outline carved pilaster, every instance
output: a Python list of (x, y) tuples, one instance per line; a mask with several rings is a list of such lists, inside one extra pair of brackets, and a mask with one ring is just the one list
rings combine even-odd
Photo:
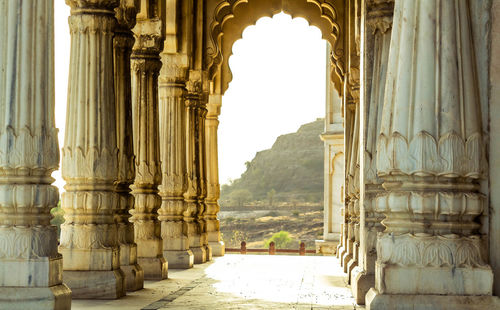
[(158, 77), (162, 66), (159, 54), (162, 48), (162, 44), (159, 19), (139, 21), (134, 31), (137, 37), (132, 56), (132, 90), (134, 141), (134, 147), (136, 158), (136, 176), (132, 191), (135, 198), (135, 208), (131, 211), (135, 232), (135, 241), (138, 247), (138, 261), (144, 271), (145, 278), (149, 280), (159, 280), (166, 279), (168, 275), (168, 264), (163, 256), (163, 242), (161, 238), (161, 227), (158, 217), (158, 210), (161, 204), (161, 198), (158, 193), (158, 186), (161, 182), (158, 99)]
[(119, 208), (119, 196), (114, 190), (118, 175), (118, 156), (116, 128), (116, 114), (113, 75), (113, 38), (116, 21), (114, 9), (120, 3), (116, 0), (85, 1), (67, 0), (66, 3), (71, 6), (71, 15), (69, 19), (71, 38), (70, 72), (68, 93), (67, 122), (64, 147), (62, 151), (62, 175), (66, 183), (66, 191), (62, 197), (62, 206), (65, 212), (65, 222), (61, 227), (60, 251), (64, 256), (64, 278), (76, 298), (118, 298), (125, 294), (124, 276), (120, 268), (120, 255), (115, 217)]
[(433, 309), (471, 309), (475, 302), (489, 300), (487, 296), (472, 297), (476, 295), (491, 295), (493, 280), (491, 268), (487, 265), (483, 241), (479, 231), (481, 225), (478, 219), (485, 207), (485, 200), (479, 189), (479, 180), (485, 177), (485, 156), (474, 54), (472, 43), (469, 1), (412, 1), (396, 0), (394, 12), (394, 20), (380, 135), (377, 142), (377, 170), (386, 191), (376, 197), (376, 210), (387, 216), (382, 222), (386, 229), (378, 235), (375, 287), (366, 296), (370, 309), (396, 309), (398, 304), (406, 304), (410, 307), (428, 307), (429, 294), (433, 300)]
[(0, 308), (5, 309), (56, 309), (69, 308), (71, 304), (71, 291), (62, 282), (62, 257), (57, 248), (57, 228), (50, 225), (50, 210), (56, 206), (59, 200), (57, 187), (51, 185), (54, 180), (50, 174), (58, 168), (59, 159), (57, 133), (54, 116), (54, 56), (53, 1), (46, 0), (34, 1), (12, 1), (0, 0), (0, 9), (3, 15), (0, 24), (0, 207)]
[(365, 17), (366, 28), (364, 32), (364, 48), (362, 59), (364, 66), (364, 89), (365, 99), (362, 111), (364, 121), (360, 123), (360, 132), (363, 136), (362, 143), (365, 143), (360, 151), (361, 159), (363, 163), (362, 170), (360, 200), (360, 209), (359, 260), (358, 265), (353, 271), (351, 279), (351, 287), (353, 295), (358, 304), (364, 304), (367, 291), (374, 286), (375, 277), (376, 243), (377, 233), (383, 231), (384, 228), (381, 223), (384, 215), (374, 210), (376, 196), (383, 191), (381, 182), (376, 173), (376, 136), (380, 131), (381, 116), (385, 87), (388, 56), (390, 44), (393, 9), (393, 0), (372, 0), (367, 2)]
[(118, 233), (118, 241), (120, 248), (120, 267), (125, 275), (126, 290), (131, 291), (143, 289), (144, 273), (142, 269), (137, 263), (137, 246), (134, 240), (134, 225), (129, 221), (130, 211), (134, 206), (134, 198), (130, 193), (130, 185), (134, 182), (135, 175), (133, 141), (130, 62), (130, 58), (134, 42), (134, 38), (131, 29), (136, 23), (135, 17), (138, 3), (131, 2), (126, 0), (121, 0), (119, 5), (115, 10), (118, 23), (115, 29), (114, 42), (114, 59), (115, 93), (116, 121), (118, 156), (118, 178), (115, 184), (115, 191), (119, 196), (119, 207), (116, 218)]
[(186, 161), (186, 106), (184, 98), (186, 91), (186, 81), (188, 77), (188, 60), (186, 55), (161, 54), (163, 64), (159, 80), (160, 136), (160, 148), (162, 167), (162, 183), (160, 187), (160, 194), (162, 198), (161, 208), (158, 212), (161, 223), (161, 233), (163, 241), (163, 253), (171, 268), (192, 268), (194, 257), (189, 245), (188, 223), (184, 220), (191, 218), (196, 211), (196, 206), (189, 205), (184, 202), (184, 194), (188, 188), (188, 177)]
[(206, 208), (205, 219), (207, 227), (207, 233), (208, 243), (211, 247), (213, 256), (223, 256), (225, 253), (225, 247), (224, 243), (221, 239), (220, 230), (220, 223), (217, 217), (220, 207), (217, 202), (220, 196), (220, 188), (218, 172), (218, 127), (219, 123), (218, 118), (222, 101), (222, 95), (210, 95), (207, 107), (207, 113), (205, 126), (206, 152), (207, 191), (206, 200)]

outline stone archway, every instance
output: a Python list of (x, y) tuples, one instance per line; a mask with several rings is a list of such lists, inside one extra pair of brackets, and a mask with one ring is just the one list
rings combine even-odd
[[(243, 1), (228, 0), (209, 2), (207, 10), (208, 14), (204, 26), (207, 39), (204, 57), (210, 88), (207, 123), (211, 120), (211, 134), (207, 135), (208, 157), (217, 159), (217, 129), (215, 123), (219, 115), (222, 98), (232, 79), (232, 73), (229, 67), (229, 59), (232, 54), (232, 46), (241, 36), (246, 27), (253, 25), (262, 17), (271, 17), (279, 12), (283, 12), (293, 17), (302, 17), (312, 26), (316, 26), (321, 32), (322, 38), (328, 42), (329, 64), (325, 125), (325, 131), (322, 136), (325, 146), (325, 167), (330, 165), (329, 155), (334, 145), (335, 153), (344, 152), (344, 103), (347, 102), (350, 107), (347, 117), (348, 123), (354, 123), (354, 114), (358, 111), (354, 107), (359, 100), (359, 55), (352, 56), (345, 52), (355, 44), (355, 38), (354, 16), (356, 16), (356, 8), (352, 1), (336, 0), (251, 0)], [(217, 165), (208, 168), (208, 197), (215, 210), (220, 209), (216, 204), (219, 192), (209, 188), (218, 188)], [(325, 212), (332, 206), (326, 204), (333, 200), (326, 196), (332, 192), (333, 179), (325, 176)], [(333, 241), (327, 247), (334, 250), (339, 240), (338, 234), (328, 233), (333, 229), (326, 229), (323, 240)], [(348, 196), (336, 190), (339, 200), (335, 205), (340, 204), (340, 197)], [(332, 219), (325, 219), (325, 227), (331, 226)], [(318, 242), (320, 252), (325, 242)], [(342, 163), (342, 167), (335, 167), (343, 170), (346, 164)], [(334, 216), (330, 210), (328, 216)], [(335, 225), (340, 225), (337, 218)], [(349, 86), (344, 85), (346, 80)], [(335, 212), (340, 214), (340, 209)]]
[(270, 17), (282, 11), (294, 17), (301, 17), (307, 20), (309, 24), (319, 28), (323, 37), (331, 46), (331, 79), (339, 94), (343, 94), (343, 82), (345, 74), (345, 52), (346, 38), (345, 34), (346, 24), (346, 14), (344, 0), (270, 0), (249, 0), (243, 1), (227, 0), (225, 1), (213, 1), (211, 9), (214, 15), (207, 20), (208, 23), (205, 27), (209, 33), (210, 42), (207, 42), (206, 56), (206, 62), (213, 93), (223, 94), (227, 89), (232, 77), (228, 61), (231, 55), (234, 42), (242, 37), (243, 30), (248, 26), (255, 24), (259, 18), (266, 16)]

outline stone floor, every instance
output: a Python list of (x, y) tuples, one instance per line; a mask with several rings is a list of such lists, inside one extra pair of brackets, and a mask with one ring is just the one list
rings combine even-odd
[(200, 265), (188, 270), (169, 270), (169, 280), (145, 283), (145, 289), (128, 294), (122, 299), (110, 301), (84, 300), (73, 300), (72, 309), (119, 309), (123, 310), (130, 309), (239, 309), (343, 309), (350, 310), (363, 308), (355, 305), (349, 289), (345, 286), (343, 274), (336, 258), (323, 256), (245, 255), (234, 254), (216, 258), (212, 262)]

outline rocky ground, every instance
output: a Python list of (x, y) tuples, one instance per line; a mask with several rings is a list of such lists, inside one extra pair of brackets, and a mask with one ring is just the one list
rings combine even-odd
[(220, 227), (226, 247), (233, 248), (239, 248), (242, 240), (247, 241), (247, 248), (264, 248), (265, 241), (269, 239), (275, 233), (282, 231), (288, 231), (293, 241), (290, 248), (298, 248), (300, 241), (305, 242), (307, 249), (315, 249), (314, 241), (322, 238), (323, 228), (323, 212), (322, 208), (314, 207), (307, 208), (301, 207), (294, 209), (280, 210), (280, 208), (269, 208), (269, 210), (259, 210), (253, 211), (246, 209), (238, 211), (220, 211), (219, 216), (221, 222)]

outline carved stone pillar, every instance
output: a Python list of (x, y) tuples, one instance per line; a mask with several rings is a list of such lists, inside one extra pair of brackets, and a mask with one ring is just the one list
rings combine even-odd
[(377, 144), (377, 170), (387, 191), (376, 197), (376, 208), (387, 217), (381, 222), (387, 229), (378, 235), (375, 287), (367, 293), (367, 309), (400, 309), (402, 304), (409, 308), (442, 309), (494, 309), (492, 293), (493, 277), (484, 246), (484, 241), (479, 232), (481, 225), (478, 218), (486, 206), (485, 197), (480, 193), (479, 180), (486, 175), (486, 163), (476, 72), (476, 61), (474, 56), (469, 7), (469, 1), (448, 1), (430, 0), (426, 1), (396, 0), (381, 128)]
[(199, 103), (197, 106), (196, 123), (197, 146), (196, 153), (196, 164), (199, 183), (198, 208), (197, 217), (200, 227), (200, 231), (202, 239), (202, 246), (205, 250), (206, 261), (212, 260), (212, 250), (208, 242), (208, 237), (206, 215), (207, 205), (206, 201), (207, 193), (207, 180), (206, 143), (206, 122), (208, 110), (207, 108), (208, 94), (208, 90), (203, 89)]
[(58, 204), (58, 189), (51, 185), (54, 180), (50, 174), (58, 168), (59, 162), (57, 131), (54, 116), (54, 34), (53, 23), (54, 5), (52, 0), (28, 1), (0, 0), (0, 10), (4, 16), (0, 20), (0, 138), (0, 309), (69, 309), (71, 305), (71, 291), (62, 282), (62, 257), (57, 248), (57, 228), (50, 225), (50, 210)]
[(121, 0), (119, 6), (115, 10), (118, 23), (115, 29), (114, 42), (114, 64), (116, 120), (118, 155), (118, 178), (115, 184), (115, 190), (119, 197), (119, 207), (116, 218), (118, 233), (118, 241), (120, 248), (120, 267), (125, 275), (125, 282), (127, 291), (135, 291), (143, 288), (144, 280), (144, 272), (137, 262), (137, 246), (134, 240), (134, 225), (129, 221), (130, 211), (134, 206), (134, 198), (130, 193), (130, 186), (133, 182), (135, 177), (132, 122), (131, 82), (130, 67), (130, 60), (134, 39), (131, 29), (135, 24), (136, 7), (135, 3), (125, 0)]
[(160, 20), (150, 19), (146, 20), (139, 20), (134, 30), (136, 39), (131, 59), (132, 73), (132, 95), (133, 113), (132, 118), (133, 122), (136, 175), (132, 193), (135, 197), (135, 208), (131, 211), (132, 215), (131, 220), (134, 224), (135, 234), (134, 238), (137, 245), (138, 261), (144, 271), (144, 277), (148, 280), (160, 280), (168, 278), (168, 264), (163, 256), (163, 242), (161, 238), (161, 227), (158, 217), (158, 210), (161, 204), (161, 198), (158, 193), (158, 186), (161, 182), (161, 173), (159, 135), (158, 88), (158, 77), (162, 65), (159, 54), (163, 46)]
[(352, 269), (357, 266), (359, 249), (359, 191), (360, 187), (359, 172), (360, 167), (359, 162), (360, 158), (359, 153), (359, 130), (360, 126), (359, 87), (359, 70), (355, 67), (351, 67), (351, 71), (349, 72), (347, 104), (347, 113), (346, 122), (350, 129), (346, 131), (346, 139), (349, 139), (348, 150), (348, 155), (346, 159), (346, 194), (345, 213), (347, 228), (346, 251), (342, 259), (342, 266), (344, 271), (347, 275), (347, 281), (350, 282)]
[(161, 208), (158, 212), (161, 223), (161, 234), (163, 241), (163, 253), (169, 264), (170, 268), (189, 268), (193, 267), (194, 257), (190, 245), (188, 231), (189, 226), (185, 219), (185, 214), (189, 219), (196, 211), (196, 204), (190, 206), (184, 202), (184, 194), (187, 189), (186, 150), (186, 107), (184, 99), (186, 91), (186, 83), (188, 72), (188, 60), (186, 55), (161, 54), (163, 64), (159, 81), (160, 133), (160, 149), (162, 165), (162, 183), (160, 187), (160, 194), (162, 198)]
[(224, 243), (221, 239), (220, 230), (220, 223), (217, 218), (217, 214), (220, 209), (218, 202), (220, 195), (220, 188), (218, 172), (218, 127), (219, 123), (218, 118), (222, 101), (222, 95), (209, 95), (209, 102), (207, 106), (208, 110), (205, 127), (206, 129), (206, 160), (207, 182), (206, 210), (205, 217), (207, 228), (207, 233), (208, 243), (212, 250), (212, 256), (223, 256), (225, 253), (225, 247)]
[(347, 255), (344, 260), (344, 270), (347, 274), (347, 280), (350, 285), (351, 275), (353, 270), (358, 264), (360, 237), (360, 201), (359, 197), (360, 191), (360, 158), (359, 154), (360, 146), (359, 136), (360, 120), (360, 115), (359, 100), (356, 100), (354, 104), (356, 105), (354, 112), (354, 126), (351, 136), (352, 142), (351, 149), (351, 153), (349, 157), (348, 166), (347, 187), (349, 200), (347, 205), (349, 218), (348, 227), (348, 244)]
[(187, 189), (184, 194), (185, 202), (188, 212), (184, 214), (184, 219), (188, 232), (190, 249), (193, 253), (194, 257), (194, 263), (199, 264), (206, 262), (207, 255), (203, 239), (207, 237), (203, 232), (203, 223), (204, 219), (198, 217), (198, 214), (203, 214), (204, 202), (200, 203), (202, 184), (199, 172), (199, 158), (200, 154), (199, 145), (199, 123), (198, 110), (200, 109), (202, 92), (202, 85), (201, 76), (197, 76), (196, 72), (191, 72), (189, 80), (187, 84), (187, 91), (185, 103), (186, 107), (186, 147)]
[(360, 211), (360, 238), (359, 261), (358, 266), (353, 270), (351, 278), (351, 288), (355, 299), (358, 304), (364, 304), (367, 291), (374, 286), (375, 276), (376, 244), (377, 233), (384, 229), (381, 223), (384, 215), (374, 210), (375, 199), (378, 194), (384, 191), (380, 180), (376, 174), (376, 143), (377, 135), (380, 131), (381, 115), (384, 95), (388, 56), (390, 44), (393, 8), (393, 0), (372, 0), (367, 2), (365, 23), (366, 27), (365, 31), (363, 56), (364, 70), (364, 89), (365, 99), (362, 108), (362, 119), (360, 132), (363, 136), (362, 142), (365, 148), (359, 153), (362, 157), (360, 161), (363, 164), (361, 168)]
[(120, 267), (120, 256), (115, 219), (119, 206), (119, 195), (114, 191), (118, 173), (118, 153), (116, 135), (113, 59), (113, 36), (116, 22), (114, 9), (118, 4), (117, 0), (84, 1), (80, 0), (65, 0), (71, 7), (71, 15), (69, 19), (71, 35), (71, 49), (66, 132), (64, 147), (62, 151), (62, 175), (66, 183), (62, 201), (66, 221), (61, 227), (60, 251), (65, 258), (63, 266), (65, 283), (72, 289), (74, 298), (117, 298), (125, 295), (124, 275)]

